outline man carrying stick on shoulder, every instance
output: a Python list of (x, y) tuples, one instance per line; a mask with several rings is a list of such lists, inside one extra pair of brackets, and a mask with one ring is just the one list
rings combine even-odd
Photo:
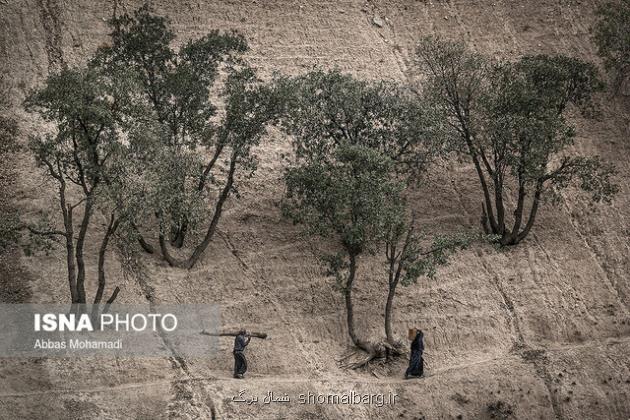
[(263, 339), (267, 339), (267, 334), (259, 332), (249, 332), (242, 328), (237, 331), (215, 332), (209, 332), (202, 330), (199, 334), (211, 336), (235, 336), (233, 349), (234, 361), (234, 378), (243, 379), (245, 373), (247, 369), (247, 361), (244, 354), (245, 349), (248, 345), (252, 337)]
[(247, 369), (247, 361), (244, 354), (245, 349), (251, 340), (251, 336), (247, 334), (246, 329), (241, 329), (236, 336), (234, 342), (233, 354), (235, 363), (234, 364), (234, 378), (243, 379), (245, 373)]

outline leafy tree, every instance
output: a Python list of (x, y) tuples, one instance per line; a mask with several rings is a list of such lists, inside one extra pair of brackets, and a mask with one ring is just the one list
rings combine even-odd
[(339, 253), (327, 256), (330, 274), (335, 276), (345, 299), (348, 333), (353, 343), (359, 348), (372, 354), (375, 350), (372, 344), (359, 338), (355, 328), (353, 299), (352, 294), (355, 286), (360, 256), (375, 253), (387, 234), (387, 228), (393, 219), (398, 219), (404, 208), (400, 195), (405, 185), (392, 177), (394, 165), (391, 159), (368, 147), (357, 145), (343, 145), (336, 150), (333, 161), (317, 161), (289, 169), (286, 175), (287, 195), (283, 207), (285, 214), (295, 222), (305, 225), (309, 233), (323, 237), (332, 237), (341, 249)]
[[(134, 87), (125, 81), (131, 78), (117, 77), (93, 69), (75, 70), (67, 69), (48, 77), (43, 87), (30, 94), (25, 103), (26, 109), (37, 113), (54, 127), (30, 138), (29, 147), (46, 176), (56, 185), (62, 227), (58, 228), (54, 222), (51, 226), (26, 225), (27, 229), (34, 235), (61, 239), (66, 248), (66, 260), (71, 300), (73, 304), (87, 304), (85, 247), (89, 232), (99, 221), (94, 217), (104, 219), (106, 227), (101, 239), (98, 256), (98, 286), (92, 303), (101, 304), (106, 285), (105, 270), (107, 249), (121, 226), (129, 221), (139, 205), (129, 184), (134, 178), (132, 162), (127, 161), (128, 144), (121, 134), (129, 124), (126, 112), (129, 108)], [(107, 300), (108, 305), (114, 301), (120, 290), (117, 286)]]
[(445, 124), (428, 104), (420, 101), (408, 90), (392, 82), (361, 80), (337, 70), (328, 71), (316, 70), (294, 78), (279, 79), (278, 90), (284, 92), (286, 106), (282, 121), (283, 128), (293, 139), (297, 160), (308, 162), (333, 160), (338, 147), (345, 145), (357, 145), (369, 147), (387, 156), (396, 163), (395, 168), (398, 173), (412, 179), (421, 174), (434, 156), (440, 152), (444, 143)]
[[(500, 236), (500, 244), (515, 245), (527, 236), (534, 224), (540, 203), (544, 199), (557, 198), (557, 193), (574, 183), (592, 196), (594, 202), (608, 202), (618, 189), (612, 179), (615, 168), (604, 163), (597, 157), (568, 156), (566, 149), (574, 143), (575, 129), (564, 117), (570, 104), (585, 112), (592, 110), (592, 95), (603, 88), (594, 66), (574, 58), (541, 55), (524, 57), (515, 63), (491, 63), (483, 57), (470, 51), (462, 44), (427, 38), (421, 42), (417, 50), (418, 63), (428, 77), (426, 94), (433, 99), (452, 128), (459, 151), (470, 157), (479, 178), (483, 194), (482, 221), (487, 231)], [(508, 196), (513, 185), (516, 193), (513, 217), (509, 220)]]
[(630, 72), (630, 0), (620, 0), (603, 4), (598, 7), (597, 12), (599, 19), (594, 30), (594, 40), (597, 46), (599, 55), (603, 58), (606, 69), (612, 73), (614, 77), (614, 86), (617, 91)]
[[(99, 49), (91, 66), (107, 68), (123, 68), (131, 70), (141, 86), (142, 94), (134, 103), (138, 108), (149, 110), (140, 117), (154, 120), (154, 139), (145, 138), (152, 153), (144, 154), (154, 185), (147, 195), (154, 207), (154, 213), (158, 220), (160, 249), (166, 261), (173, 266), (193, 267), (213, 238), (226, 201), (236, 191), (238, 175), (250, 176), (256, 168), (256, 160), (251, 151), (265, 133), (266, 124), (275, 118), (276, 105), (272, 90), (257, 78), (254, 69), (244, 64), (240, 57), (249, 48), (243, 36), (235, 32), (222, 33), (215, 30), (198, 39), (189, 41), (176, 51), (171, 45), (175, 37), (166, 18), (155, 15), (146, 4), (131, 15), (123, 15), (110, 20), (112, 44)], [(209, 219), (209, 223), (201, 240), (196, 244), (190, 257), (180, 260), (170, 254), (168, 246), (182, 247), (188, 232), (200, 227)], [(217, 91), (223, 103), (221, 109), (209, 99)], [(151, 253), (153, 248), (141, 237), (141, 245)], [(208, 218), (206, 209), (210, 206), (215, 209)]]
[(447, 127), (430, 103), (421, 101), (409, 90), (391, 82), (361, 80), (336, 70), (329, 71), (315, 70), (303, 75), (291, 78), (281, 78), (276, 81), (277, 94), (284, 99), (285, 109), (281, 119), (283, 129), (292, 137), (298, 167), (289, 170), (286, 179), (288, 192), (285, 209), (295, 222), (305, 223), (311, 233), (336, 238), (343, 251), (325, 257), (331, 275), (336, 277), (345, 299), (348, 329), (351, 340), (358, 348), (367, 352), (367, 357), (363, 360), (347, 366), (355, 368), (362, 366), (374, 358), (399, 354), (401, 350), (386, 342), (374, 342), (359, 338), (355, 330), (352, 294), (356, 280), (359, 256), (380, 252), (391, 232), (391, 226), (403, 223), (406, 207), (402, 194), (406, 187), (420, 178), (434, 157), (443, 152)]
[[(415, 232), (413, 224), (405, 223), (406, 205), (403, 195), (405, 183), (397, 180), (394, 160), (369, 147), (353, 145), (342, 145), (335, 152), (334, 159), (326, 162), (318, 161), (289, 169), (286, 176), (287, 194), (283, 207), (284, 213), (296, 223), (304, 224), (311, 235), (332, 238), (342, 250), (338, 253), (325, 255), (323, 259), (327, 264), (329, 275), (334, 276), (345, 300), (346, 318), (349, 335), (354, 345), (367, 353), (367, 357), (357, 362), (346, 365), (353, 368), (361, 367), (374, 358), (394, 356), (402, 353), (401, 345), (393, 337), (391, 326), (394, 296), (399, 283), (406, 286), (415, 283), (421, 275), (433, 277), (438, 266), (447, 264), (449, 256), (457, 249), (465, 247), (479, 235), (468, 234), (446, 235), (435, 237), (431, 248), (423, 248), (422, 238)], [(387, 259), (388, 277), (388, 295), (385, 312), (386, 342), (378, 342), (361, 339), (356, 330), (354, 320), (353, 292), (357, 281), (360, 257), (384, 251)]]

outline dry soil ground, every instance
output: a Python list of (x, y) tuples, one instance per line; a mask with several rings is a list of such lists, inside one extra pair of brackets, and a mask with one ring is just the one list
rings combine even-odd
[[(350, 372), (338, 368), (335, 361), (348, 347), (340, 296), (317, 263), (314, 244), (281, 217), (277, 204), (282, 192), (283, 155), (291, 150), (286, 140), (274, 131), (259, 150), (260, 169), (243, 190), (243, 199), (232, 201), (220, 227), (221, 232), (201, 263), (190, 272), (171, 268), (152, 260), (144, 283), (122, 277), (115, 267), (109, 272), (111, 285), (121, 285), (120, 302), (221, 302), (225, 328), (241, 325), (267, 331), (271, 338), (250, 345), (251, 376), (245, 382), (231, 379), (230, 340), (222, 341), (219, 354), (183, 362), (172, 359), (52, 359), (0, 360), (0, 418), (52, 419), (259, 418), (393, 418), (490, 418), (500, 402), (512, 408), (515, 419), (628, 419), (630, 415), (630, 345), (629, 218), (628, 107), (623, 98), (602, 97), (602, 117), (594, 121), (576, 120), (579, 138), (574, 151), (601, 155), (619, 165), (621, 192), (611, 207), (592, 208), (574, 189), (565, 192), (558, 207), (544, 206), (532, 235), (519, 247), (500, 253), (489, 247), (465, 251), (434, 280), (401, 289), (396, 305), (395, 329), (401, 336), (408, 327), (419, 325), (426, 329), (427, 378), (409, 383), (401, 380), (404, 361), (390, 372)], [(267, 76), (274, 70), (295, 74), (315, 66), (336, 67), (363, 77), (405, 80), (414, 42), (423, 35), (436, 33), (464, 40), (479, 51), (510, 58), (529, 53), (564, 53), (599, 62), (589, 34), (597, 1), (543, 0), (360, 1), (259, 0), (153, 0), (153, 7), (171, 18), (180, 42), (214, 28), (242, 30), (253, 47), (248, 59)], [(38, 130), (38, 123), (18, 109), (26, 91), (63, 64), (78, 65), (108, 37), (105, 21), (115, 9), (112, 1), (80, 0), (1, 0), (0, 5), (0, 71), (11, 79), (16, 113), (25, 136)], [(479, 224), (479, 188), (471, 167), (463, 163), (435, 172), (415, 194), (414, 205), (427, 229), (455, 229)], [(16, 251), (1, 257), (0, 274), (4, 301), (66, 302), (67, 296), (62, 249), (48, 256), (26, 257)], [(250, 406), (230, 401), (242, 389), (261, 398), (268, 391), (290, 394), (350, 392), (395, 393), (400, 397), (394, 406), (273, 404)], [(51, 191), (27, 156), (16, 156), (13, 162), (3, 162), (2, 170), (18, 174), (15, 183), (3, 177), (3, 202), (17, 206), (24, 214), (53, 207)], [(376, 335), (381, 327), (385, 280), (377, 260), (366, 259), (357, 286), (357, 316), (363, 330)], [(118, 1), (118, 9), (132, 11), (140, 2)], [(377, 14), (384, 21), (381, 28), (372, 22)]]

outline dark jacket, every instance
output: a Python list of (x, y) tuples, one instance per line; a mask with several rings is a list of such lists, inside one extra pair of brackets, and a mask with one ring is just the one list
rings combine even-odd
[(411, 345), (411, 351), (418, 351), (423, 352), (424, 350), (423, 338), (423, 334), (422, 332), (418, 332)]
[(251, 337), (247, 337), (247, 339), (245, 334), (240, 334), (235, 337), (233, 352), (243, 352), (249, 343), (251, 339)]

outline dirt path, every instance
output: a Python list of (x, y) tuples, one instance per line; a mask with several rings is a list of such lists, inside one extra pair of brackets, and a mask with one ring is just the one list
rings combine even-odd
[[(521, 361), (523, 356), (518, 352), (511, 352), (506, 355), (450, 366), (433, 371), (429, 371), (423, 380), (410, 381), (400, 378), (376, 378), (369, 376), (358, 378), (341, 378), (337, 379), (323, 378), (310, 378), (296, 379), (292, 377), (278, 377), (255, 374), (249, 374), (246, 380), (233, 379), (230, 371), (211, 371), (212, 376), (196, 377), (191, 373), (189, 378), (173, 380), (169, 379), (141, 382), (134, 382), (111, 386), (105, 386), (79, 389), (75, 388), (69, 389), (58, 389), (0, 394), (0, 398), (16, 398), (43, 395), (74, 394), (86, 394), (147, 388), (148, 387), (171, 386), (179, 384), (209, 384), (214, 382), (252, 384), (281, 384), (286, 385), (309, 384), (313, 386), (329, 384), (357, 385), (361, 384), (372, 385), (391, 385), (402, 384), (414, 386), (422, 386), (425, 381), (436, 379), (443, 375), (467, 369), (511, 361), (517, 362)], [(603, 340), (595, 340), (588, 342), (538, 349), (550, 353), (564, 353), (576, 350), (587, 350), (591, 351), (600, 348), (620, 344), (630, 344), (630, 337), (613, 337)]]

